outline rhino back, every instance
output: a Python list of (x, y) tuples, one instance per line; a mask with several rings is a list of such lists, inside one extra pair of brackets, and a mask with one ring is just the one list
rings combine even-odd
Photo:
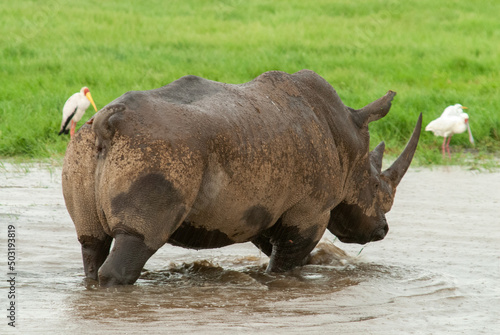
[[(192, 152), (200, 152), (205, 158), (210, 154), (216, 154), (220, 160), (229, 163), (242, 160), (246, 163), (258, 161), (274, 160), (287, 153), (287, 161), (301, 165), (307, 155), (313, 164), (321, 160), (330, 159), (335, 149), (329, 124), (321, 113), (326, 111), (311, 107), (317, 103), (306, 97), (293, 79), (292, 75), (280, 72), (267, 72), (247, 84), (235, 85), (219, 83), (193, 76), (184, 77), (170, 84), (156, 90), (128, 92), (103, 109), (111, 109), (112, 116), (107, 118), (106, 124), (99, 124), (96, 117), (94, 129), (99, 139), (106, 140), (110, 135), (105, 133), (105, 129), (113, 128), (113, 134), (135, 140), (135, 146), (142, 147), (156, 141), (160, 141), (173, 148), (187, 147)], [(119, 113), (112, 110), (117, 108)]]

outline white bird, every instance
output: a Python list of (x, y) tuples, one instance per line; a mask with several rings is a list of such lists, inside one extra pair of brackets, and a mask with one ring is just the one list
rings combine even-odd
[(462, 133), (467, 129), (469, 134), (469, 140), (473, 145), (474, 141), (470, 128), (468, 114), (463, 111), (466, 107), (459, 104), (455, 104), (446, 108), (438, 119), (431, 121), (424, 130), (433, 132), (435, 136), (440, 136), (444, 137), (442, 148), (443, 157), (445, 154), (445, 150), (450, 156), (450, 150), (449, 145), (452, 135)]
[(83, 87), (79, 92), (74, 94), (70, 97), (68, 99), (64, 105), (63, 110), (63, 114), (61, 126), (59, 133), (60, 136), (63, 133), (68, 134), (69, 131), (72, 138), (76, 129), (76, 124), (83, 116), (88, 107), (92, 104), (97, 113), (97, 109), (89, 90), (87, 87)]

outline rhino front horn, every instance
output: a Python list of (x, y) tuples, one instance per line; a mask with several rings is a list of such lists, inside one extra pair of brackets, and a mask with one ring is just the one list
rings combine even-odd
[(386, 170), (383, 173), (384, 176), (391, 181), (393, 187), (397, 186), (408, 169), (409, 167), (417, 147), (421, 131), (422, 121), (422, 113), (420, 113), (418, 120), (412, 135), (404, 150), (394, 163)]

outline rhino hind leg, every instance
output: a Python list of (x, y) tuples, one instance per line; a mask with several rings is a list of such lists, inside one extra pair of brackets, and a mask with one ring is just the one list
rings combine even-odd
[(119, 285), (126, 285), (133, 284), (139, 277), (142, 269), (147, 261), (156, 251), (147, 247), (143, 239), (137, 236), (126, 233), (120, 233), (115, 236), (115, 242), (112, 250), (104, 263), (99, 270), (99, 285), (103, 287), (107, 287)]
[(79, 239), (81, 243), (81, 247), (84, 269), (85, 274), (87, 278), (94, 280), (98, 280), (98, 271), (101, 266), (104, 262), (108, 256), (112, 240), (112, 236), (104, 235), (105, 236), (101, 239), (95, 237), (85, 236), (81, 236)]

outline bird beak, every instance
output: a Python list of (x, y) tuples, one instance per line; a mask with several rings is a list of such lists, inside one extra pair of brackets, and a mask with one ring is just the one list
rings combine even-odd
[(474, 144), (474, 138), (473, 138), (469, 123), (470, 122), (466, 122), (467, 128), (469, 135), (469, 140), (471, 144)]
[(468, 107), (463, 106), (460, 108), (464, 109), (468, 109)]
[(90, 101), (94, 108), (97, 113), (97, 109), (95, 104), (90, 93), (91, 92), (87, 92), (86, 96), (89, 101)]

